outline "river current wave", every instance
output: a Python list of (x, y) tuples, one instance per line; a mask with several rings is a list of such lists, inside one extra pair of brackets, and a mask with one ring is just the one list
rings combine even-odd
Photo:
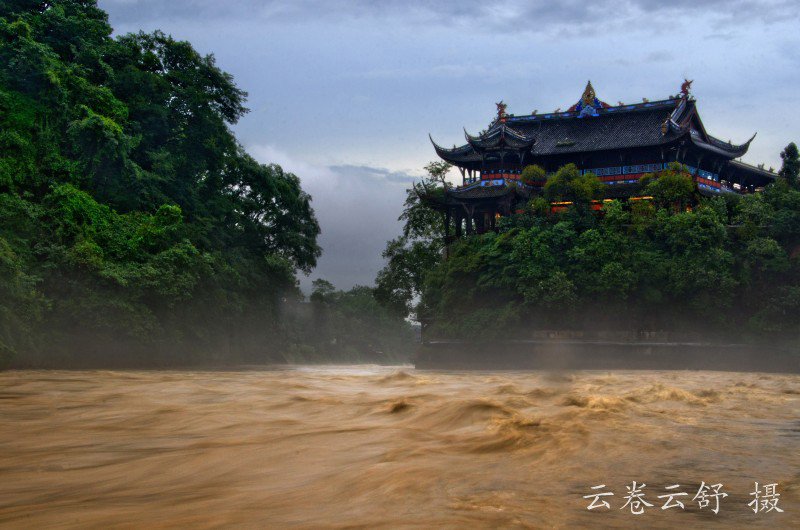
[[(235, 371), (13, 371), (0, 374), (0, 526), (11, 528), (147, 528), (170, 527), (213, 528), (442, 528), (657, 527), (800, 527), (800, 375), (690, 371), (570, 372), (421, 372), (409, 367), (354, 366), (350, 367), (281, 367)], [(704, 485), (722, 484), (717, 514), (693, 498)], [(756, 512), (751, 504), (756, 481), (762, 492), (771, 483), (779, 497)], [(640, 488), (640, 514), (624, 503), (634, 480)], [(598, 491), (610, 505), (587, 509)], [(670, 491), (684, 504), (662, 510)]]

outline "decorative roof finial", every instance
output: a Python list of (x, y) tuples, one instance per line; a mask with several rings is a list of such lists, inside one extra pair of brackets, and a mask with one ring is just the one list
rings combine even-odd
[(502, 123), (505, 123), (506, 116), (507, 116), (505, 111), (507, 106), (507, 104), (506, 104), (501, 100), (500, 102), (496, 103), (497, 111), (497, 120)]
[(569, 112), (577, 112), (579, 118), (587, 116), (597, 116), (599, 115), (597, 111), (609, 107), (607, 103), (598, 100), (594, 89), (590, 81), (588, 81), (582, 96), (576, 104), (569, 108)]
[(591, 83), (591, 81), (588, 81), (585, 89), (582, 96), (581, 101), (584, 107), (585, 106), (589, 105), (593, 106), (595, 101), (596, 95)]
[(689, 92), (692, 82), (693, 84), (693, 80), (689, 80), (685, 78), (684, 81), (681, 86), (681, 97), (684, 99), (688, 99), (689, 95), (690, 95)]

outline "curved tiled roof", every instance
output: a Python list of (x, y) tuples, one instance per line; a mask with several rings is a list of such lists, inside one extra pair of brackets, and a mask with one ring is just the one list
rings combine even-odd
[(656, 108), (614, 113), (605, 111), (594, 117), (559, 119), (530, 123), (528, 134), (534, 134), (536, 139), (532, 151), (533, 155), (546, 155), (566, 153), (598, 151), (669, 143), (681, 134), (669, 130), (666, 135), (662, 134), (661, 127), (668, 114), (664, 109)]
[(452, 149), (444, 149), (434, 143), (437, 153), (442, 158), (455, 164), (461, 164), (481, 161), (481, 156), (475, 149), (492, 147), (496, 148), (503, 131), (509, 139), (508, 130), (513, 131), (513, 145), (509, 145), (509, 149), (519, 149), (526, 141), (533, 145), (529, 152), (534, 156), (622, 149), (645, 146), (655, 146), (669, 143), (690, 133), (694, 123), (701, 129), (691, 133), (692, 141), (696, 146), (729, 158), (741, 157), (747, 150), (751, 140), (741, 145), (733, 145), (719, 140), (706, 134), (697, 114), (694, 100), (676, 98), (665, 100), (597, 109), (597, 116), (580, 116), (575, 112), (564, 112), (526, 116), (508, 116), (505, 124), (493, 123), (489, 130), (478, 137), (467, 136), (468, 144)]
[(526, 149), (531, 147), (535, 140), (535, 137), (527, 135), (508, 126), (504, 123), (495, 123), (489, 130), (478, 136), (473, 136), (464, 131), (467, 142), (476, 150), (505, 148), (512, 149)]
[(468, 144), (464, 145), (460, 147), (446, 148), (439, 146), (429, 134), (430, 140), (434, 147), (438, 156), (446, 161), (453, 163), (480, 162), (482, 157)]

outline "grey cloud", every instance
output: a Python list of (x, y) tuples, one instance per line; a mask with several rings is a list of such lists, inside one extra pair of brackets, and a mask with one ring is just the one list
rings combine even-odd
[(704, 40), (709, 40), (732, 41), (737, 37), (732, 33), (719, 32), (710, 34), (704, 36)]
[(378, 272), (385, 264), (381, 255), (387, 241), (400, 235), (402, 224), (398, 221), (408, 186), (415, 179), (406, 173), (367, 166), (342, 165), (326, 167), (324, 179), (300, 175), (302, 185), (313, 197), (312, 203), (322, 230), (319, 242), (323, 252), (317, 267), (308, 278), (300, 278), (304, 291), (309, 292), (311, 279), (324, 278), (330, 281), (339, 289), (348, 289), (357, 284), (372, 284)]
[(466, 25), (473, 31), (500, 30), (506, 33), (534, 31), (559, 27), (581, 26), (598, 33), (612, 25), (617, 26), (633, 18), (638, 19), (629, 29), (668, 28), (675, 24), (670, 15), (690, 11), (723, 19), (728, 23), (741, 24), (756, 20), (763, 21), (798, 17), (796, 7), (786, 0), (761, 1), (753, 0), (673, 0), (667, 3), (660, 0), (632, 0), (622, 3), (615, 0), (597, 0), (588, 3), (582, 0), (540, 1), (504, 0), (488, 3), (483, 0), (453, 0), (432, 2), (428, 0), (392, 0), (377, 2), (366, 0), (275, 0), (271, 1), (241, 0), (233, 2), (221, 2), (214, 0), (100, 0), (100, 6), (113, 12), (115, 19), (124, 24), (167, 19), (217, 21), (239, 19), (293, 23), (351, 20), (357, 20), (363, 23), (422, 23), (434, 25)]
[(359, 181), (369, 180), (378, 182), (385, 181), (410, 185), (413, 182), (420, 179), (407, 173), (403, 172), (361, 165), (335, 165), (328, 168), (338, 175), (345, 175), (349, 178)]
[(500, 71), (505, 81), (528, 79), (535, 72), (543, 72), (540, 63), (521, 61), (516, 56), (514, 61), (504, 61), (496, 60), (490, 64), (481, 64), (474, 62), (469, 62), (469, 58), (464, 58), (464, 63), (431, 64), (412, 66), (405, 68), (388, 68), (384, 66), (361, 72), (345, 72), (340, 75), (344, 77), (355, 77), (373, 80), (418, 80), (422, 79), (428, 81), (434, 80), (441, 81), (472, 79), (479, 77), (494, 77)]
[(434, 15), (446, 15), (461, 18), (473, 18), (479, 15), (483, 9), (480, 2), (474, 1), (432, 4), (421, 0), (371, 2), (362, 0), (313, 0), (275, 1), (242, 0), (231, 2), (220, 2), (216, 0), (174, 0), (167, 2), (160, 0), (100, 0), (101, 7), (112, 9), (122, 22), (138, 22), (155, 19), (224, 19), (245, 17), (283, 21), (292, 20), (300, 22), (314, 21), (323, 18), (329, 19), (348, 18), (352, 19), (393, 16), (408, 18), (428, 17)]
[(665, 62), (672, 61), (674, 58), (673, 54), (667, 51), (662, 50), (652, 52), (646, 55), (644, 59), (645, 62)]

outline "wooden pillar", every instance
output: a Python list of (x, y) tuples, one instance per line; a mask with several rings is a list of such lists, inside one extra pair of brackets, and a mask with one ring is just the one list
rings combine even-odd
[(444, 223), (445, 243), (447, 243), (449, 239), (450, 233), (450, 229), (451, 213), (449, 208), (445, 209)]
[(462, 235), (462, 215), (458, 207), (455, 212), (455, 234), (456, 238), (460, 238)]
[(473, 226), (474, 206), (470, 206), (464, 205), (464, 208), (466, 213), (465, 217), (466, 225), (466, 235), (472, 235), (474, 231), (473, 230)]
[(485, 232), (485, 226), (484, 222), (485, 220), (485, 216), (483, 212), (479, 212), (474, 216), (476, 221), (476, 232), (480, 234)]

